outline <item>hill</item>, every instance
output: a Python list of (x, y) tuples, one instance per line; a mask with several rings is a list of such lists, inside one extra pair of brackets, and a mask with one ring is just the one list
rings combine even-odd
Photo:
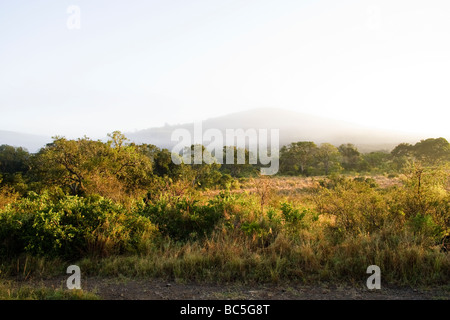
[[(280, 137), (280, 146), (297, 141), (313, 141), (318, 144), (326, 142), (336, 145), (347, 143), (353, 143), (363, 152), (378, 150), (390, 150), (400, 143), (405, 142), (414, 143), (427, 137), (409, 134), (393, 130), (389, 131), (366, 127), (343, 121), (285, 110), (273, 108), (261, 108), (203, 120), (202, 125), (203, 131), (214, 128), (220, 130), (225, 137), (225, 129), (279, 129)], [(163, 127), (151, 128), (134, 132), (124, 133), (130, 140), (136, 143), (148, 143), (167, 148), (173, 147), (177, 142), (171, 141), (171, 134), (176, 129), (183, 128), (189, 130), (193, 135), (193, 122), (175, 125), (167, 125)]]
[[(313, 141), (317, 144), (327, 142), (337, 146), (344, 143), (354, 143), (361, 152), (368, 152), (378, 150), (390, 150), (400, 143), (405, 142), (414, 143), (430, 137), (410, 134), (393, 130), (383, 130), (361, 126), (353, 123), (307, 114), (275, 108), (262, 108), (229, 114), (224, 116), (207, 119), (202, 122), (203, 133), (208, 129), (219, 129), (225, 137), (225, 129), (269, 129), (279, 129), (280, 139), (280, 146), (299, 141)], [(138, 144), (143, 143), (153, 144), (159, 147), (170, 149), (178, 143), (170, 140), (173, 131), (181, 128), (186, 129), (193, 135), (193, 123), (175, 124), (124, 133), (130, 140)], [(36, 152), (53, 140), (49, 137), (31, 134), (0, 130), (0, 144), (25, 147), (29, 152)]]
[(33, 153), (39, 151), (39, 149), (43, 147), (48, 143), (53, 140), (49, 137), (37, 135), (10, 131), (0, 130), (0, 145), (6, 144), (17, 147), (22, 147)]

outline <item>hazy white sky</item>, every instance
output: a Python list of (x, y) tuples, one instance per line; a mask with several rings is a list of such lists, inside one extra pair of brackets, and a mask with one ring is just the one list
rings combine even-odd
[[(450, 137), (450, 0), (377, 0), (337, 1), (277, 0), (128, 0), (15, 0), (0, 2), (0, 129), (49, 135), (102, 137), (114, 130), (128, 131), (207, 118), (259, 107), (276, 107), (337, 118), (378, 127), (428, 133), (432, 136)], [(80, 29), (68, 29), (67, 22), (75, 16), (67, 11), (72, 4), (80, 9)]]

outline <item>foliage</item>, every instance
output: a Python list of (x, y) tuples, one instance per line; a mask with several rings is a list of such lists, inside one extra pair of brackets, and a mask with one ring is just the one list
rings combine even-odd
[(30, 285), (22, 286), (18, 288), (13, 285), (10, 281), (6, 281), (2, 280), (0, 283), (0, 299), (3, 300), (98, 300), (100, 299), (95, 293), (86, 291), (80, 289), (74, 290), (69, 290), (61, 288), (50, 288), (42, 286), (37, 287)]
[[(69, 260), (80, 259), (94, 271), (104, 260), (107, 267), (100, 272), (181, 277), (187, 279), (259, 280), (354, 279), (371, 264), (381, 265), (384, 278), (409, 284), (417, 282), (444, 282), (450, 279), (450, 262), (448, 253), (441, 252), (443, 239), (450, 235), (450, 185), (448, 143), (444, 138), (422, 140), (414, 145), (402, 143), (389, 153), (382, 151), (362, 153), (353, 144), (344, 144), (338, 147), (325, 143), (318, 146), (312, 142), (300, 141), (283, 147), (280, 157), (280, 175), (323, 175), (318, 178), (256, 176), (257, 165), (246, 160), (241, 166), (221, 165), (216, 161), (186, 161), (178, 165), (173, 163), (171, 151), (148, 144), (138, 145), (131, 143), (119, 132), (113, 132), (108, 142), (94, 141), (86, 137), (76, 140), (57, 138), (34, 156), (24, 150), (7, 146), (0, 146), (0, 256), (5, 263), (0, 268), (10, 268), (23, 255)], [(189, 150), (200, 151), (209, 158), (205, 147), (191, 146)], [(383, 187), (383, 178), (395, 183)], [(247, 160), (249, 151), (243, 150)]]
[(350, 171), (354, 170), (358, 170), (361, 159), (361, 154), (358, 150), (356, 146), (350, 143), (346, 143), (348, 144), (343, 144), (339, 146), (338, 150), (342, 156), (342, 165), (345, 169)]
[[(257, 161), (251, 161), (251, 157), (256, 158), (256, 155), (251, 154), (247, 149), (239, 149), (234, 146), (227, 146), (223, 148), (223, 157), (221, 166), (220, 171), (233, 177), (238, 177), (236, 178), (251, 176), (255, 175), (257, 172), (257, 166), (256, 168)], [(228, 154), (233, 154), (229, 157), (233, 159), (232, 164), (228, 159)]]
[(319, 172), (323, 172), (326, 176), (331, 173), (338, 172), (342, 169), (341, 165), (342, 157), (339, 151), (336, 147), (331, 144), (327, 143), (322, 143), (315, 154), (315, 156), (318, 162), (316, 166), (319, 170)]
[(47, 194), (40, 195), (32, 194), (6, 207), (0, 211), (0, 240), (1, 245), (0, 256), (11, 256), (26, 252), (37, 255), (60, 256), (75, 259), (83, 255), (99, 255), (103, 256), (135, 251), (153, 240), (156, 235), (156, 229), (150, 221), (144, 217), (126, 211), (124, 207), (102, 197), (92, 197), (82, 198), (75, 196), (64, 196), (60, 199), (56, 199)]
[(314, 142), (306, 141), (300, 141), (282, 147), (280, 151), (280, 170), (287, 173), (292, 174), (309, 175), (309, 167), (312, 165), (317, 148), (316, 144)]
[(162, 198), (158, 201), (147, 203), (140, 209), (139, 214), (150, 219), (159, 229), (163, 235), (167, 235), (172, 239), (179, 241), (194, 240), (210, 234), (218, 223), (223, 217), (224, 213), (218, 202), (212, 200), (204, 204), (197, 200), (193, 200), (186, 197), (178, 197), (176, 198)]
[(335, 222), (332, 228), (340, 234), (351, 234), (356, 235), (376, 232), (382, 229), (388, 221), (394, 224), (395, 216), (389, 213), (389, 205), (385, 196), (364, 180), (360, 180), (345, 178), (341, 177), (326, 187), (322, 187), (316, 202), (322, 204), (319, 208), (321, 213), (331, 215)]
[(126, 143), (126, 138), (119, 132), (115, 132), (109, 135), (111, 139), (106, 143), (91, 140), (87, 137), (76, 140), (68, 140), (64, 138), (56, 137), (54, 141), (41, 150), (33, 159), (35, 179), (40, 181), (46, 185), (56, 185), (67, 189), (73, 195), (88, 195), (96, 193), (117, 200), (123, 200), (124, 196), (140, 192), (151, 184), (151, 163), (148, 157), (139, 152), (135, 146)]
[(401, 143), (393, 149), (391, 153), (394, 162), (399, 170), (403, 169), (408, 166), (409, 163), (414, 162), (420, 162), (427, 166), (435, 166), (441, 164), (450, 162), (450, 144), (446, 139), (441, 137), (442, 138), (431, 138), (419, 141), (414, 145), (406, 143)]
[(23, 173), (27, 172), (29, 169), (29, 161), (30, 155), (27, 150), (21, 147), (15, 147), (7, 145), (0, 145), (0, 172), (5, 175), (10, 175), (18, 172)]
[(382, 173), (390, 171), (391, 167), (390, 162), (391, 155), (387, 152), (383, 151), (376, 151), (368, 153), (362, 155), (360, 166), (361, 171), (364, 171), (374, 173)]

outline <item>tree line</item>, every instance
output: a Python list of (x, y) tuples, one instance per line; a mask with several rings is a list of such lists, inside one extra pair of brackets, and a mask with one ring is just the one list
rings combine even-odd
[(435, 166), (450, 161), (450, 143), (444, 138), (430, 138), (422, 140), (413, 145), (408, 143), (401, 143), (395, 147), (392, 151), (376, 151), (365, 153), (360, 152), (356, 146), (350, 143), (342, 144), (337, 147), (328, 143), (324, 143), (318, 146), (313, 142), (307, 141), (295, 142), (281, 148), (280, 153), (280, 174), (309, 176), (314, 175), (328, 175), (331, 173), (350, 173), (354, 172), (363, 173), (393, 173), (400, 172), (409, 162), (419, 162), (423, 165), (428, 166)]
[[(108, 135), (108, 141), (92, 140), (87, 137), (71, 140), (61, 137), (56, 137), (36, 154), (31, 154), (25, 148), (0, 145), (0, 186), (12, 188), (16, 193), (23, 195), (30, 191), (39, 192), (50, 188), (72, 195), (82, 195), (97, 194), (111, 197), (115, 200), (132, 196), (149, 194), (156, 186), (161, 189), (169, 183), (178, 183), (187, 187), (200, 188), (209, 188), (218, 187), (226, 189), (232, 187), (236, 178), (248, 177), (257, 175), (261, 164), (248, 164), (249, 152), (245, 150), (246, 164), (210, 163), (177, 165), (173, 163), (171, 151), (151, 144), (136, 144), (131, 142), (120, 132), (116, 131)], [(377, 151), (365, 153), (360, 152), (356, 146), (350, 143), (335, 146), (329, 143), (316, 144), (310, 141), (294, 142), (280, 148), (279, 175), (310, 176), (340, 173), (398, 173), (410, 162), (418, 162), (426, 166), (434, 166), (450, 161), (450, 144), (445, 138), (430, 138), (413, 144), (401, 143), (391, 151)], [(204, 146), (202, 152), (207, 152)], [(184, 192), (181, 186), (179, 192)]]

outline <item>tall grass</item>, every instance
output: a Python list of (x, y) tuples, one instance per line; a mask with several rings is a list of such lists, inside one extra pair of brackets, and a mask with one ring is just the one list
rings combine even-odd
[(80, 289), (78, 290), (69, 290), (61, 288), (50, 288), (42, 285), (38, 286), (27, 285), (19, 286), (11, 281), (0, 281), (0, 300), (98, 300), (99, 298), (94, 292), (87, 292)]
[[(414, 175), (400, 187), (396, 184), (381, 187), (371, 179), (336, 177), (315, 183), (309, 181), (306, 189), (299, 193), (295, 187), (291, 193), (275, 185), (284, 182), (265, 180), (263, 187), (250, 188), (240, 193), (223, 192), (213, 195), (197, 195), (195, 199), (178, 196), (137, 203), (130, 210), (99, 199), (94, 206), (74, 199), (64, 200), (74, 207), (79, 214), (87, 214), (95, 224), (89, 234), (83, 233), (85, 241), (79, 245), (87, 252), (98, 253), (82, 255), (75, 263), (79, 265), (84, 275), (140, 277), (144, 278), (155, 277), (182, 281), (237, 282), (251, 283), (296, 281), (306, 283), (321, 281), (355, 282), (362, 283), (367, 279), (366, 269), (370, 265), (379, 265), (384, 282), (402, 285), (416, 285), (445, 284), (450, 281), (450, 255), (440, 249), (440, 240), (449, 229), (449, 190), (432, 179), (422, 179), (419, 194)], [(46, 263), (45, 255), (38, 260), (29, 260), (27, 268), (21, 259), (22, 268), (14, 273), (14, 259), (2, 265), (2, 272), (11, 276), (26, 275), (28, 268), (37, 275), (45, 273)], [(3, 218), (14, 228), (11, 218), (16, 216), (10, 207), (6, 207)], [(103, 204), (110, 214), (104, 214), (98, 204)], [(291, 185), (294, 181), (283, 179)], [(101, 219), (95, 219), (97, 213)]]
[(340, 282), (359, 281), (367, 278), (366, 271), (367, 267), (374, 264), (380, 266), (384, 280), (392, 284), (407, 285), (430, 284), (446, 284), (450, 278), (450, 257), (436, 249), (428, 249), (418, 244), (412, 244), (406, 235), (400, 238), (386, 241), (381, 234), (348, 238), (337, 245), (331, 245), (306, 232), (302, 235), (305, 240), (295, 240), (283, 234), (279, 234), (270, 246), (263, 248), (257, 248), (251, 239), (238, 238), (225, 234), (216, 234), (202, 243), (198, 242), (181, 244), (173, 243), (143, 256), (132, 255), (128, 256), (115, 256), (99, 260), (85, 259), (79, 262), (82, 269), (93, 275), (139, 277), (144, 278), (155, 277), (173, 280), (214, 282), (223, 283), (229, 282), (258, 283), (296, 281), (307, 283), (322, 281), (336, 281)]

